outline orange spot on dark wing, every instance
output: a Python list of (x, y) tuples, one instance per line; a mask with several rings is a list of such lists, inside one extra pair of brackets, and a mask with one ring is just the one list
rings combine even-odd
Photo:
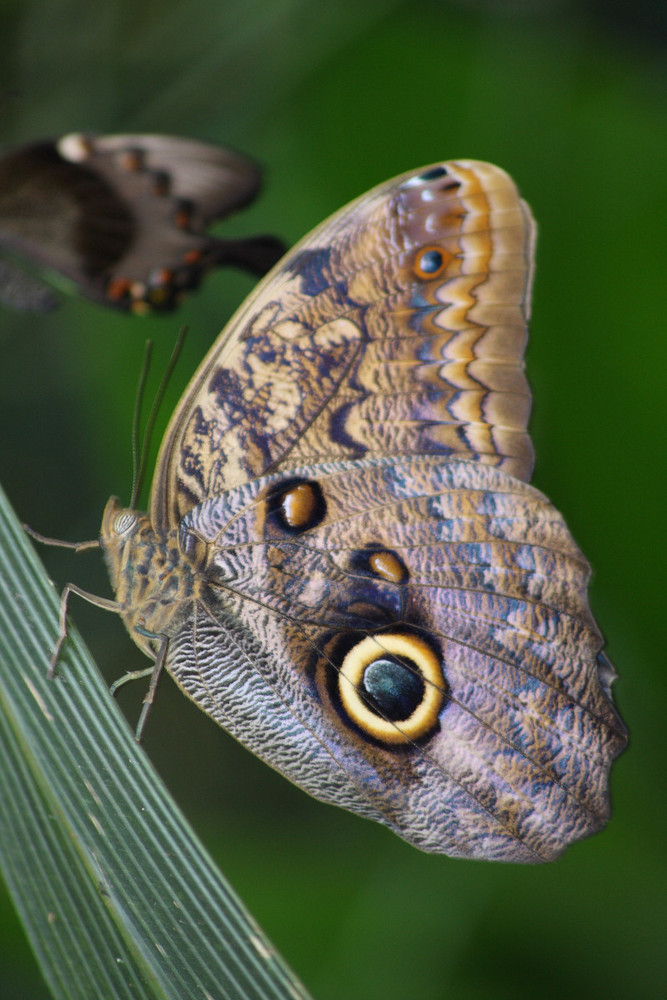
[(174, 223), (177, 228), (185, 230), (189, 228), (191, 222), (192, 214), (187, 208), (181, 208), (174, 214)]
[(113, 301), (118, 301), (130, 295), (131, 283), (128, 278), (113, 278), (108, 284), (106, 290), (107, 297)]
[(137, 172), (141, 170), (143, 166), (143, 156), (136, 150), (127, 150), (118, 157), (118, 162), (121, 168), (129, 172)]

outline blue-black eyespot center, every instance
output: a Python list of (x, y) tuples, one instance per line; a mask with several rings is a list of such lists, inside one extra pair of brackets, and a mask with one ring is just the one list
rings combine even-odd
[(443, 261), (442, 253), (438, 250), (434, 249), (430, 249), (423, 252), (419, 259), (419, 266), (422, 272), (429, 274), (435, 273), (441, 268)]
[(416, 670), (392, 657), (383, 657), (371, 662), (364, 670), (360, 694), (361, 698), (371, 711), (390, 721), (396, 722), (408, 719), (414, 712), (423, 700), (425, 687), (422, 677)]

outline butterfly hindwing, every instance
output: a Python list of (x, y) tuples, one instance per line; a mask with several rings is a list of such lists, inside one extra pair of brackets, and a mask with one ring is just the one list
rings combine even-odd
[[(589, 568), (557, 511), (534, 488), (482, 463), (407, 458), (336, 463), (294, 470), (290, 479), (269, 476), (203, 502), (183, 519), (181, 547), (206, 546), (205, 564), (199, 566), (207, 583), (174, 637), (169, 666), (178, 683), (211, 715), (268, 762), (316, 796), (381, 820), (421, 848), (457, 855), (531, 861), (552, 859), (571, 840), (602, 826), (608, 816), (606, 769), (623, 744), (623, 730), (594, 673), (602, 640), (586, 603)], [(390, 652), (399, 708), (387, 693), (363, 706), (345, 697), (346, 669), (364, 642), (373, 663)], [(282, 508), (299, 483), (316, 490), (322, 506), (312, 526), (299, 531), (284, 521)], [(435, 677), (421, 669), (420, 643), (433, 653)], [(439, 699), (429, 710), (422, 705), (433, 684)], [(405, 718), (390, 718), (408, 700)]]

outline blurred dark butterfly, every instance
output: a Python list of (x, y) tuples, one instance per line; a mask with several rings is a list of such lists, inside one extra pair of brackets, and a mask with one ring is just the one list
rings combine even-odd
[(611, 700), (612, 668), (602, 652), (603, 640), (587, 603), (589, 567), (557, 510), (529, 482), (534, 458), (527, 427), (532, 396), (523, 370), (535, 232), (530, 211), (503, 170), (477, 161), (455, 161), (406, 174), (378, 187), (325, 222), (287, 255), (234, 316), (196, 372), (171, 420), (160, 451), (147, 515), (109, 500), (100, 535), (117, 600), (101, 604), (121, 613), (133, 640), (155, 661), (151, 691), (163, 665), (199, 706), (258, 755), (313, 795), (379, 821), (419, 848), (456, 856), (520, 862), (551, 861), (569, 844), (601, 828), (609, 816), (608, 771), (627, 738)]
[(16, 259), (68, 280), (79, 293), (99, 303), (137, 313), (174, 308), (184, 293), (196, 287), (204, 273), (214, 267), (232, 265), (262, 276), (284, 252), (283, 243), (271, 236), (224, 240), (206, 234), (207, 225), (248, 204), (258, 192), (261, 172), (256, 164), (231, 149), (182, 138), (158, 135), (123, 135), (99, 136), (72, 133), (55, 140), (37, 141), (0, 154), (0, 301), (15, 308), (47, 311), (58, 303), (50, 288), (16, 265)]

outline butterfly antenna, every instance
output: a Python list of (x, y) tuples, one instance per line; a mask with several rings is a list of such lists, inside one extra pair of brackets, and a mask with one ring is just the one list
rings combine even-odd
[(143, 365), (139, 380), (133, 418), (132, 439), (133, 469), (133, 482), (130, 507), (135, 508), (143, 484), (154, 425), (169, 382), (179, 358), (188, 328), (184, 325), (179, 331), (171, 356), (162, 377), (153, 401), (144, 432), (142, 445), (139, 451), (139, 431), (140, 417), (145, 386), (152, 352), (152, 341), (147, 341)]
[(135, 395), (135, 401), (132, 424), (131, 446), (132, 450), (132, 486), (131, 507), (135, 505), (140, 486), (139, 479), (139, 444), (140, 420), (146, 383), (152, 355), (153, 341), (149, 339), (145, 343), (144, 358)]

